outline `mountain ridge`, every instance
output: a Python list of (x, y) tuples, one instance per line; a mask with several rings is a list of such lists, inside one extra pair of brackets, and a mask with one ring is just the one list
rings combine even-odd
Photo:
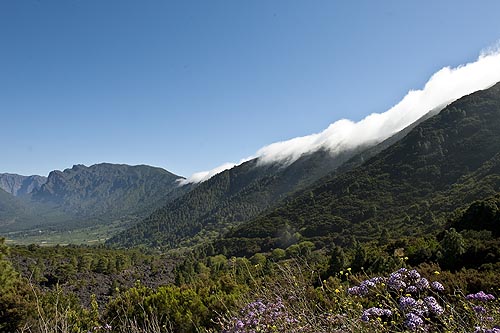
[(9, 173), (0, 173), (0, 188), (7, 192), (15, 196), (23, 196), (31, 194), (34, 191), (38, 189), (46, 182), (47, 178), (42, 176), (37, 175), (25, 176), (17, 174)]
[[(338, 166), (352, 155), (354, 151), (344, 152), (333, 157), (326, 151), (322, 150), (302, 157), (287, 167), (283, 167), (280, 163), (259, 165), (257, 159), (251, 160), (233, 168), (220, 173), (200, 184), (192, 191), (154, 212), (150, 216), (128, 231), (111, 238), (110, 243), (117, 244), (127, 240), (135, 241), (132, 245), (128, 242), (127, 246), (138, 245), (145, 241), (154, 244), (163, 244), (167, 243), (173, 246), (184, 240), (204, 234), (208, 234), (211, 238), (216, 237), (226, 228), (239, 223), (269, 208), (275, 203), (300, 188), (309, 184)], [(138, 238), (142, 238), (140, 242), (135, 242)]]
[(62, 228), (70, 230), (84, 225), (107, 224), (115, 220), (131, 221), (146, 215), (150, 211), (162, 205), (176, 196), (190, 190), (190, 186), (182, 188), (178, 186), (178, 181), (181, 177), (161, 168), (144, 165), (133, 166), (122, 164), (100, 163), (88, 167), (80, 164), (75, 165), (62, 171), (56, 170), (52, 171), (41, 186), (30, 193), (22, 196), (22, 204), (14, 199), (4, 196), (5, 206), (18, 207), (18, 215), (25, 217), (16, 223), (8, 221), (7, 214), (0, 214), (0, 224), (3, 230), (19, 230), (33, 228)]
[(323, 149), (303, 155), (291, 164), (275, 163), (263, 163), (257, 158), (222, 172), (199, 184), (197, 188), (158, 210), (132, 228), (112, 238), (108, 243), (129, 246), (145, 244), (176, 246), (193, 244), (206, 237), (213, 239), (227, 232), (238, 225), (270, 209), (279, 202), (328, 175), (344, 172), (363, 162), (362, 156), (372, 156), (404, 135), (419, 123), (439, 112), (441, 107), (429, 112), (412, 124), (383, 141), (363, 144), (353, 149), (335, 153)]
[[(244, 240), (261, 243), (266, 237), (269, 247), (280, 246), (279, 234), (286, 230), (308, 235), (310, 239), (319, 239), (325, 236), (331, 242), (342, 242), (353, 236), (372, 239), (385, 228), (398, 235), (408, 235), (435, 231), (437, 227), (444, 225), (447, 214), (460, 207), (500, 191), (499, 169), (500, 135), (497, 130), (500, 125), (500, 82), (490, 88), (473, 93), (452, 103), (437, 115), (419, 124), (400, 140), (366, 161), (360, 166), (330, 179), (325, 179), (295, 198), (281, 205), (268, 215), (261, 215), (227, 234), (225, 244)], [(312, 232), (322, 226), (319, 233)]]

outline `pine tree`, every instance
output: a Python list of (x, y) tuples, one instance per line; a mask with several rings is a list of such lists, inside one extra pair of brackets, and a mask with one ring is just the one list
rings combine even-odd
[(0, 332), (15, 332), (21, 323), (25, 322), (30, 312), (32, 305), (29, 301), (30, 293), (26, 281), (16, 272), (11, 263), (7, 258), (9, 251), (8, 247), (4, 243), (4, 239), (0, 237)]
[(453, 228), (449, 228), (451, 229), (446, 231), (443, 240), (441, 241), (442, 255), (441, 262), (444, 268), (453, 269), (458, 269), (461, 267), (458, 267), (462, 256), (466, 251), (465, 242), (463, 236), (459, 233)]

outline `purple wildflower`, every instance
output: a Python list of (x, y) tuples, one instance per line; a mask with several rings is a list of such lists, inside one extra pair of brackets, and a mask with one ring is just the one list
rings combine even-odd
[(469, 300), (474, 300), (486, 302), (487, 301), (493, 300), (496, 298), (491, 294), (487, 294), (483, 292), (485, 291), (479, 291), (478, 293), (474, 294), (470, 294), (466, 296), (466, 299)]
[(399, 269), (395, 272), (398, 274), (405, 274), (409, 271), (405, 268), (403, 267)]
[(475, 333), (500, 333), (500, 329), (499, 327), (495, 327), (490, 329), (485, 329), (479, 326), (476, 326), (474, 332)]
[(392, 315), (392, 311), (388, 309), (383, 309), (375, 307), (373, 307), (363, 311), (363, 315), (361, 316), (361, 320), (365, 322), (369, 321), (371, 316), (380, 317), (388, 317)]
[(348, 288), (348, 292), (350, 295), (359, 296), (363, 296), (367, 295), (369, 291), (367, 287), (365, 286), (353, 286), (355, 287)]
[(423, 322), (422, 318), (417, 315), (413, 313), (408, 313), (406, 316), (405, 325), (407, 328), (414, 331), (415, 330), (420, 326), (423, 325)]
[(430, 286), (428, 280), (425, 278), (420, 278), (415, 282), (415, 286), (419, 289), (417, 290), (423, 291), (430, 288)]
[(383, 277), (374, 277), (368, 280), (376, 284), (384, 283), (385, 282), (385, 278)]
[(404, 310), (411, 309), (416, 304), (416, 300), (415, 299), (411, 297), (406, 297), (404, 296), (399, 299), (399, 306)]
[(360, 283), (359, 286), (352, 287), (347, 290), (349, 294), (349, 295), (360, 296), (367, 296), (371, 289), (375, 288), (378, 284), (385, 282), (385, 278), (377, 276), (368, 280), (365, 280)]
[(419, 299), (416, 303), (412, 310), (414, 313), (420, 316), (424, 316), (428, 314), (429, 310), (427, 306), (424, 302), (423, 300)]
[(473, 306), (473, 310), (477, 313), (481, 313), (482, 314), (486, 313), (487, 311), (484, 307), (480, 306)]
[(359, 286), (355, 286), (348, 289), (348, 293), (351, 295), (360, 296), (365, 296), (369, 293), (370, 289), (371, 289), (375, 288), (377, 284), (384, 283), (385, 279), (381, 277), (376, 277), (374, 278), (370, 278), (372, 279), (362, 281)]
[[(404, 324), (407, 329), (412, 330), (421, 330), (424, 323), (424, 318), (441, 316), (444, 312), (444, 308), (440, 305), (435, 297), (429, 295), (433, 291), (437, 292), (445, 290), (443, 285), (437, 281), (430, 283), (426, 278), (422, 277), (418, 271), (414, 269), (410, 270), (403, 268), (392, 273), (386, 278), (382, 277), (378, 277), (363, 281), (357, 286), (349, 289), (349, 295), (366, 296), (371, 289), (378, 287), (382, 283), (387, 284), (381, 286), (393, 299), (399, 296), (398, 303), (398, 313), (405, 316)], [(379, 318), (393, 316), (389, 309), (387, 314), (382, 314), (383, 309), (373, 307), (364, 311), (360, 319), (368, 323), (373, 317)], [(408, 295), (401, 296), (403, 292)]]
[(406, 293), (413, 294), (417, 293), (418, 291), (417, 287), (416, 287), (412, 285), (411, 285), (407, 287), (405, 291)]
[(402, 280), (403, 276), (400, 273), (396, 272), (390, 275), (388, 280), (387, 283), (389, 288), (396, 291), (406, 288), (407, 284)]
[(435, 298), (431, 296), (427, 296), (429, 297), (425, 297), (424, 300), (430, 312), (436, 315), (441, 315), (444, 311), (444, 309), (440, 306)]
[(376, 286), (375, 283), (369, 280), (366, 280), (362, 282), (360, 286), (364, 286), (368, 288), (372, 287), (372, 288)]
[(258, 332), (261, 328), (278, 323), (283, 323), (284, 327), (280, 328), (285, 330), (289, 325), (299, 322), (287, 312), (284, 304), (283, 304), (281, 299), (277, 299), (275, 302), (263, 303), (261, 300), (248, 304), (245, 308), (241, 310), (241, 318), (233, 318), (230, 328), (222, 331), (225, 333), (242, 333), (251, 332), (257, 330)]
[(412, 269), (414, 270), (410, 270), (407, 275), (408, 275), (409, 278), (414, 280), (418, 280), (420, 277), (420, 275), (416, 270)]
[(436, 281), (435, 281), (431, 283), (431, 288), (436, 291), (440, 291), (438, 292), (444, 291), (445, 288), (444, 287), (440, 282)]

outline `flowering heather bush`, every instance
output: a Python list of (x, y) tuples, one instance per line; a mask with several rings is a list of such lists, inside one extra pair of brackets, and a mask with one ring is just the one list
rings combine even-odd
[(498, 308), (496, 309), (491, 309), (492, 306), (490, 306), (491, 302), (495, 300), (495, 297), (491, 294), (487, 294), (483, 291), (480, 291), (474, 294), (469, 294), (464, 298), (472, 303), (472, 309), (475, 315), (477, 326), (475, 326), (474, 333), (500, 333), (500, 326), (495, 326), (491, 328), (484, 328), (491, 326), (496, 319), (491, 315), (494, 313), (499, 314)]
[[(445, 290), (444, 286), (438, 281), (429, 282), (426, 278), (421, 276), (416, 270), (410, 270), (402, 268), (386, 277), (375, 277), (362, 281), (356, 286), (348, 288), (348, 293), (356, 301), (372, 305), (376, 303), (378, 307), (371, 307), (365, 310), (360, 319), (376, 328), (375, 332), (399, 331), (436, 332), (500, 333), (500, 313), (498, 304), (493, 303), (496, 299), (494, 295), (482, 291), (464, 296), (460, 296), (456, 291), (448, 297), (442, 294)], [(446, 301), (449, 297), (452, 301)]]
[(412, 331), (433, 331), (431, 327), (440, 324), (439, 318), (445, 311), (436, 298), (440, 292), (444, 291), (443, 285), (437, 281), (430, 283), (426, 278), (422, 277), (418, 271), (402, 268), (397, 271), (392, 273), (387, 277), (375, 277), (363, 281), (357, 286), (352, 287), (348, 289), (348, 294), (358, 297), (374, 298), (379, 304), (380, 308), (376, 308), (372, 307), (364, 312), (361, 318), (365, 323), (375, 319), (387, 327), (400, 328)]
[[(346, 295), (339, 281), (330, 285), (325, 281), (321, 287), (314, 288), (310, 282), (315, 278), (304, 271), (301, 265), (291, 263), (278, 266), (279, 272), (274, 278), (260, 285), (247, 296), (253, 301), (241, 304), (241, 310), (220, 316), (218, 321), (220, 330), (216, 332), (231, 333), (286, 332), (315, 333), (319, 332), (352, 333), (360, 333), (359, 326), (362, 308), (354, 305)], [(366, 316), (377, 316), (376, 310), (368, 311)], [(355, 311), (355, 315), (350, 314)], [(354, 323), (350, 322), (354, 319)]]
[(349, 288), (344, 288), (342, 280), (332, 277), (311, 292), (310, 280), (304, 276), (304, 272), (288, 270), (282, 266), (282, 278), (271, 283), (262, 285), (249, 296), (256, 301), (241, 304), (241, 311), (233, 313), (220, 322), (221, 328), (218, 332), (229, 333), (284, 332), (317, 333), (344, 333), (421, 332), (487, 333), (500, 333), (500, 313), (497, 301), (493, 295), (481, 292), (465, 296), (456, 290), (449, 290), (437, 281), (430, 281), (416, 270), (403, 268), (385, 276), (370, 277)]
[(239, 318), (233, 318), (232, 320), (222, 332), (227, 333), (261, 332), (284, 332), (290, 330), (298, 321), (288, 313), (281, 299), (277, 299), (276, 302), (264, 302), (260, 300), (251, 303), (241, 310)]
[(472, 300), (485, 302), (490, 301), (495, 299), (495, 297), (491, 294), (487, 294), (483, 291), (481, 291), (475, 294), (470, 294), (466, 296), (467, 301), (468, 300)]
[(363, 316), (362, 314), (361, 320), (365, 322), (369, 322), (371, 318), (375, 317), (380, 318), (384, 317), (388, 318), (392, 315), (392, 311), (388, 309), (383, 309), (375, 307), (372, 307), (364, 311), (363, 312)]

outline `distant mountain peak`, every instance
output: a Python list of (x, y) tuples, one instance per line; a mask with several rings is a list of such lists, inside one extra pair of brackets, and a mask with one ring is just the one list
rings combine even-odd
[(0, 174), (0, 188), (12, 195), (17, 196), (21, 196), (28, 195), (37, 190), (46, 182), (47, 178), (38, 175), (26, 176), (15, 174), (8, 173)]
[(110, 215), (115, 216), (139, 209), (147, 202), (151, 200), (155, 202), (164, 197), (177, 187), (177, 181), (180, 177), (160, 168), (144, 165), (132, 166), (124, 164), (99, 163), (88, 167), (82, 164), (77, 164), (63, 171), (57, 170), (50, 172), (47, 180), (33, 195), (34, 200), (54, 203), (64, 209), (84, 215)]
[[(0, 232), (9, 231), (28, 230), (34, 226), (45, 228), (64, 228), (69, 230), (97, 224), (104, 225), (120, 222), (127, 223), (142, 218), (165, 203), (190, 190), (191, 186), (179, 188), (177, 180), (181, 177), (161, 168), (144, 165), (131, 166), (124, 164), (101, 163), (88, 166), (78, 163), (67, 169), (51, 171), (47, 177), (34, 176), (6, 175), (0, 174), (0, 188), (2, 192), (0, 199)], [(26, 195), (18, 199), (13, 196)]]

